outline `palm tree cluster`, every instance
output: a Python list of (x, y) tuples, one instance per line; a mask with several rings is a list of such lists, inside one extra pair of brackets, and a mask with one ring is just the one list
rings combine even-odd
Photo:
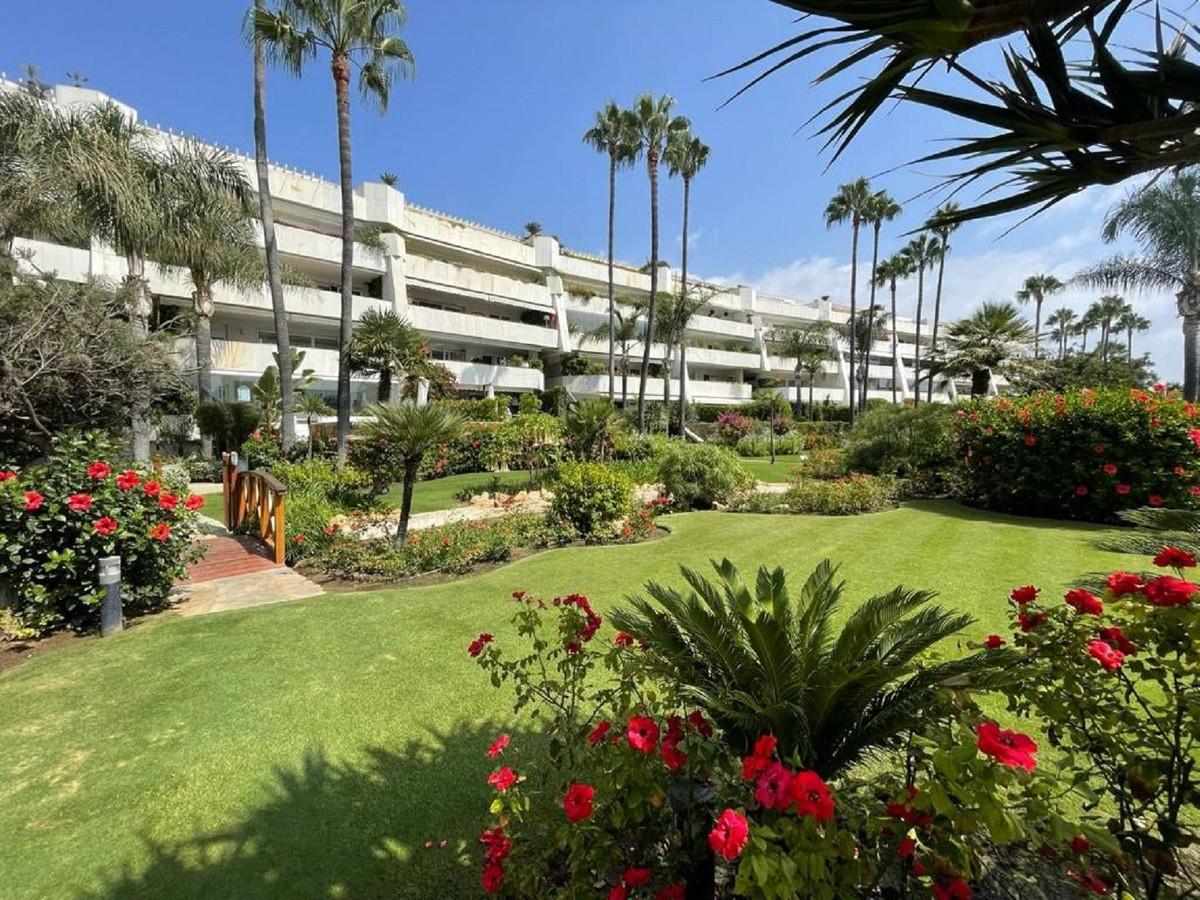
[[(674, 114), (674, 97), (642, 93), (628, 110), (611, 101), (597, 111), (593, 125), (583, 136), (583, 142), (608, 158), (608, 328), (591, 336), (608, 339), (608, 399), (614, 399), (617, 351), (620, 328), (637, 320), (619, 311), (614, 282), (614, 254), (617, 170), (645, 161), (649, 185), (650, 207), (650, 254), (647, 264), (650, 281), (649, 299), (644, 310), (643, 349), (637, 397), (637, 430), (646, 430), (646, 384), (650, 369), (652, 343), (659, 339), (667, 345), (663, 363), (664, 399), (670, 409), (670, 369), (675, 345), (680, 348), (681, 388), (679, 420), (682, 433), (687, 399), (682, 389), (686, 381), (686, 352), (681, 342), (690, 318), (703, 302), (694, 300), (688, 285), (688, 232), (692, 181), (707, 162), (711, 149), (693, 134), (689, 119)], [(678, 296), (659, 291), (659, 167), (665, 163), (670, 176), (681, 178), (683, 189), (681, 284)], [(670, 304), (669, 313), (660, 320), (660, 304)], [(623, 365), (622, 403), (626, 402), (627, 390)], [(627, 357), (627, 343), (621, 355)]]

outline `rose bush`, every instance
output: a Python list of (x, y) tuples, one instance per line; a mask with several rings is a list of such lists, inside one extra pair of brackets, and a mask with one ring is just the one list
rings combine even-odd
[(63, 626), (85, 631), (97, 626), (103, 591), (97, 582), (99, 558), (119, 555), (122, 569), (122, 599), (126, 613), (142, 613), (164, 608), (172, 584), (185, 574), (188, 563), (200, 553), (192, 545), (197, 532), (197, 515), (204, 498), (188, 494), (186, 481), (174, 482), (120, 462), (115, 443), (99, 432), (59, 435), (44, 462), (21, 469), (0, 464), (0, 584), (18, 631), (34, 636)]
[(1041, 393), (1022, 398), (977, 401), (956, 410), (955, 432), (964, 500), (992, 508), (1022, 514), (1103, 521), (1113, 519), (1119, 511), (1142, 506), (1184, 508), (1196, 506), (1200, 491), (1200, 422), (1196, 421), (1197, 408), (1172, 392), (1122, 389), (1082, 390), (1063, 394)]

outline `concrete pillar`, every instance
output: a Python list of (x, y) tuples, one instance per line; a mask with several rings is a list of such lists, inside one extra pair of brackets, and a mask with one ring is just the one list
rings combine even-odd
[(535, 265), (545, 270), (555, 271), (559, 268), (560, 246), (557, 239), (549, 235), (539, 234), (532, 238), (535, 255)]
[(742, 285), (738, 285), (739, 301), (743, 310), (752, 313), (756, 311), (756, 291), (753, 287)]
[(838, 377), (843, 393), (843, 399), (848, 402), (850, 385), (850, 374), (848, 360), (847, 361), (848, 348), (840, 337), (834, 336), (833, 343), (836, 354), (837, 371)]
[(385, 270), (383, 277), (383, 299), (390, 304), (393, 312), (403, 315), (407, 308), (406, 273), (406, 243), (402, 235), (391, 233), (386, 233), (382, 236), (386, 249), (384, 256)]
[(369, 222), (386, 223), (399, 230), (403, 230), (405, 201), (404, 195), (397, 189), (379, 182), (365, 182), (356, 191), (362, 196), (361, 217)]
[(429, 384), (428, 380), (424, 378), (417, 379), (417, 388), (416, 405), (423, 406), (429, 402)]
[(767, 372), (769, 369), (768, 350), (766, 340), (766, 334), (767, 330), (759, 316), (751, 316), (751, 323), (754, 328), (754, 345), (758, 352), (759, 356), (759, 372)]
[(494, 383), (489, 382), (485, 386), (485, 398), (490, 400), (495, 398), (495, 390)]
[(558, 341), (558, 351), (566, 353), (572, 349), (568, 327), (567, 312), (565, 301), (565, 291), (561, 277), (556, 274), (547, 274), (546, 279), (547, 290), (550, 294), (555, 325)]

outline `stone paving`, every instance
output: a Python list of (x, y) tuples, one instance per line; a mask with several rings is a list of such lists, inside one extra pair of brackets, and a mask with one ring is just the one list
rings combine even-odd
[(206, 581), (178, 585), (173, 592), (176, 611), (184, 617), (241, 609), (316, 596), (324, 593), (323, 588), (289, 568), (281, 566), (259, 571)]

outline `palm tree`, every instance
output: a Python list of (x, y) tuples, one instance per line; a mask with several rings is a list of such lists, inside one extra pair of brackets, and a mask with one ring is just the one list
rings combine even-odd
[[(850, 222), (852, 231), (851, 275), (850, 296), (850, 317), (852, 321), (856, 317), (857, 264), (859, 233), (871, 209), (873, 195), (868, 179), (860, 177), (854, 181), (842, 185), (826, 207), (825, 216), (827, 228)], [(849, 422), (853, 425), (854, 418), (855, 396), (856, 349), (853, 332), (851, 333), (849, 352)]]
[[(945, 263), (950, 250), (949, 238), (962, 224), (955, 220), (960, 211), (959, 204), (952, 202), (946, 202), (937, 209), (927, 226), (939, 240), (941, 250), (938, 256), (938, 272), (936, 288), (934, 316), (931, 337), (931, 351), (936, 353), (938, 346), (938, 335)], [(927, 402), (932, 402), (933, 384), (934, 379), (930, 377), (927, 389)]]
[(1095, 306), (1093, 305), (1086, 310), (1083, 315), (1079, 317), (1078, 322), (1074, 328), (1073, 333), (1081, 337), (1081, 352), (1087, 353), (1087, 340), (1089, 332), (1093, 329), (1097, 327), (1099, 323), (1096, 314)]
[[(872, 226), (873, 232), (872, 265), (870, 280), (870, 295), (869, 308), (873, 313), (876, 308), (876, 289), (878, 285), (879, 246), (881, 227), (885, 221), (890, 222), (902, 213), (902, 207), (885, 191), (879, 191), (872, 196), (868, 206), (866, 221)], [(865, 412), (867, 390), (864, 385), (861, 393), (860, 408)], [(868, 333), (874, 333), (874, 325), (868, 321), (867, 326)], [(869, 371), (869, 362), (866, 371)]]
[(300, 392), (299, 401), (296, 406), (296, 412), (303, 416), (306, 422), (307, 432), (307, 456), (310, 460), (313, 455), (313, 427), (315, 418), (332, 415), (335, 411), (327, 405), (321, 395), (311, 392)]
[(1151, 326), (1150, 320), (1138, 314), (1129, 306), (1114, 323), (1115, 331), (1126, 331), (1127, 341), (1127, 361), (1132, 363), (1132, 344), (1134, 332), (1143, 332), (1149, 330)]
[(1060, 307), (1047, 318), (1046, 325), (1052, 329), (1051, 333), (1054, 337), (1058, 344), (1058, 359), (1063, 359), (1066, 355), (1068, 339), (1074, 332), (1074, 324), (1078, 315), (1068, 307)]
[(1016, 299), (1023, 305), (1033, 301), (1035, 308), (1034, 343), (1034, 356), (1038, 356), (1041, 330), (1041, 317), (1042, 305), (1046, 298), (1052, 295), (1060, 293), (1065, 289), (1065, 285), (1055, 276), (1046, 274), (1030, 275), (1016, 293)]
[(989, 393), (994, 374), (1002, 374), (1010, 380), (1029, 371), (1029, 367), (1022, 358), (1022, 354), (1032, 339), (1034, 332), (1013, 303), (985, 303), (969, 317), (956, 321), (947, 328), (948, 343), (931, 368), (949, 377), (964, 376), (971, 377), (971, 397), (984, 396)]
[(571, 405), (563, 419), (563, 432), (573, 452), (581, 459), (589, 461), (604, 461), (614, 435), (621, 430), (623, 419), (608, 398), (594, 397), (585, 399)]
[(1104, 240), (1110, 243), (1126, 232), (1143, 248), (1140, 256), (1119, 255), (1088, 268), (1076, 276), (1076, 280), (1086, 285), (1131, 290), (1171, 289), (1176, 292), (1177, 310), (1183, 321), (1184, 345), (1184, 398), (1194, 402), (1200, 393), (1200, 175), (1194, 168), (1129, 194), (1108, 213), (1102, 233)]
[(881, 287), (885, 284), (889, 287), (891, 300), (890, 308), (891, 344), (893, 367), (893, 376), (891, 380), (892, 403), (896, 405), (899, 401), (897, 393), (898, 386), (897, 379), (899, 374), (896, 362), (898, 353), (897, 316), (897, 282), (907, 278), (913, 273), (913, 261), (903, 252), (899, 252), (885, 260), (876, 269), (876, 280)]
[(924, 289), (924, 277), (926, 270), (930, 269), (941, 253), (941, 245), (937, 238), (923, 232), (910, 241), (900, 252), (907, 262), (911, 271), (916, 273), (918, 281), (918, 288), (915, 321), (914, 371), (913, 400), (914, 406), (919, 405), (919, 388), (921, 365), (921, 332)]
[(264, 239), (267, 279), (272, 306), (276, 348), (279, 357), (282, 390), (280, 408), (281, 415), (280, 438), (284, 448), (290, 447), (295, 441), (294, 407), (295, 397), (292, 386), (290, 333), (282, 280), (269, 179), (269, 159), (267, 145), (265, 114), (266, 92), (266, 59), (267, 45), (254, 23), (255, 19), (266, 12), (266, 0), (256, 0), (249, 16), (247, 27), (253, 50), (254, 92), (254, 127), (255, 161), (259, 215)]
[(361, 427), (367, 439), (386, 440), (401, 457), (403, 485), (400, 518), (396, 538), (396, 546), (402, 546), (407, 537), (413, 490), (421, 463), (427, 453), (455, 439), (462, 430), (462, 418), (446, 405), (430, 403), (422, 406), (407, 403), (399, 405), (373, 405), (363, 412), (370, 417)]
[(813, 321), (797, 328), (788, 329), (780, 337), (781, 352), (785, 356), (795, 358), (794, 375), (797, 409), (800, 405), (800, 381), (802, 376), (807, 378), (809, 386), (809, 400), (808, 404), (810, 419), (813, 413), (813, 390), (816, 377), (823, 371), (824, 363), (833, 358), (833, 349), (830, 342), (830, 323), (822, 321)]
[[(619, 352), (618, 359), (622, 382), (621, 402), (623, 409), (627, 407), (628, 395), (628, 380), (630, 356), (633, 345), (638, 341), (642, 334), (641, 309), (634, 307), (623, 312), (619, 309), (614, 309), (613, 313), (616, 321), (616, 325), (613, 336)], [(601, 341), (609, 334), (609, 326), (605, 325), (587, 335)]]
[(254, 25), (264, 42), (274, 48), (287, 66), (299, 75), (306, 61), (322, 50), (329, 52), (336, 99), (342, 217), (341, 298), (337, 395), (337, 450), (339, 462), (345, 462), (350, 423), (351, 344), (353, 327), (353, 262), (355, 230), (351, 143), (350, 81), (353, 69), (357, 66), (359, 95), (385, 112), (394, 80), (412, 72), (413, 56), (405, 43), (397, 34), (405, 24), (405, 7), (397, 0), (282, 0), (277, 11), (255, 10)]
[(1092, 307), (1095, 311), (1095, 316), (1100, 328), (1100, 357), (1102, 362), (1108, 362), (1108, 352), (1113, 323), (1131, 308), (1122, 297), (1115, 295), (1104, 295)]
[(711, 294), (693, 290), (691, 294), (681, 292), (672, 295), (664, 294), (661, 299), (655, 340), (664, 344), (666, 350), (664, 362), (664, 399), (667, 404), (667, 431), (670, 432), (670, 397), (669, 388), (671, 364), (674, 351), (677, 347), (680, 355), (680, 376), (679, 435), (684, 436), (686, 413), (686, 366), (687, 330), (695, 314), (710, 302)]
[(931, 604), (934, 594), (899, 587), (842, 611), (844, 583), (837, 582), (837, 570), (827, 561), (821, 562), (797, 592), (789, 592), (783, 569), (761, 569), (749, 585), (730, 561), (712, 562), (717, 578), (711, 581), (687, 567), (681, 570), (687, 585), (683, 590), (651, 582), (645, 587), (649, 597), (635, 597), (611, 615), (615, 626), (629, 633), (648, 649), (644, 659), (653, 672), (677, 690), (683, 702), (696, 705), (719, 726), (736, 753), (747, 753), (761, 734), (775, 735), (782, 758), (798, 757), (801, 765), (828, 779), (850, 768), (874, 751), (894, 748), (922, 714), (935, 707), (946, 682), (980, 678), (1007, 659), (985, 651), (942, 662), (924, 657), (928, 650), (972, 624), (972, 617)]
[(380, 182), (390, 187), (395, 187), (398, 183), (398, 177), (395, 173), (388, 171), (384, 171), (379, 174), (379, 178)]
[(373, 307), (363, 313), (353, 337), (351, 347), (351, 371), (378, 375), (377, 403), (384, 404), (391, 402), (393, 377), (417, 367), (427, 354), (424, 336), (405, 319), (391, 310), (382, 311)]
[(616, 176), (619, 168), (632, 165), (637, 156), (630, 113), (611, 101), (596, 113), (594, 125), (583, 136), (583, 142), (609, 158), (608, 235), (608, 395), (610, 400), (614, 398), (615, 366), (615, 342), (616, 318), (614, 276), (614, 251), (616, 195)]
[(882, 306), (873, 306), (859, 312), (853, 323), (848, 322), (837, 328), (843, 335), (850, 337), (852, 331), (854, 340), (861, 351), (859, 355), (858, 370), (855, 375), (861, 386), (861, 392), (865, 397), (869, 372), (870, 353), (875, 339), (883, 337), (886, 333), (888, 315)]
[(523, 226), (527, 238), (533, 238), (543, 233), (542, 225), (537, 220), (531, 220)]
[[(675, 100), (667, 94), (657, 98), (645, 92), (637, 98), (631, 111), (630, 123), (634, 139), (635, 158), (645, 157), (650, 188), (651, 225), (650, 278), (649, 302), (647, 309), (647, 335), (655, 334), (655, 324), (659, 261), (658, 192), (658, 170), (663, 152), (672, 133), (689, 128), (689, 121), (682, 117), (672, 117), (671, 112)], [(651, 340), (648, 336), (644, 344), (638, 395), (637, 416), (638, 432), (645, 432), (645, 392), (650, 363)]]

